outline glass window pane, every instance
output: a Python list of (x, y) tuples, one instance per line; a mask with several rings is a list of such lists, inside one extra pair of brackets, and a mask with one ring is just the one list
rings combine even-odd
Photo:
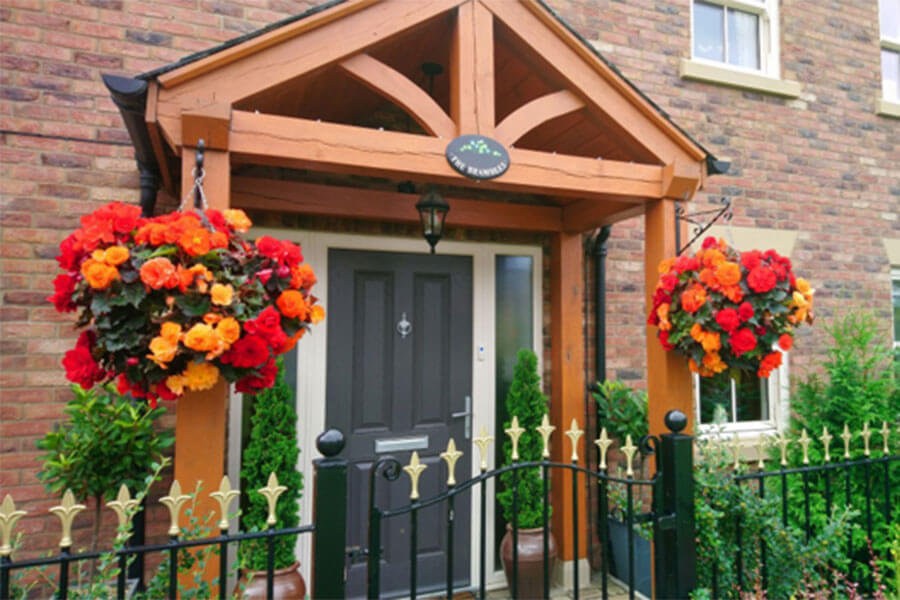
[(728, 63), (747, 68), (760, 69), (759, 32), (759, 17), (755, 14), (729, 9), (728, 14)]
[(767, 384), (768, 380), (759, 378), (755, 373), (743, 372), (736, 384), (737, 421), (756, 421), (768, 419)]
[(709, 424), (715, 423), (716, 412), (719, 407), (723, 410), (725, 424), (734, 422), (732, 411), (732, 391), (731, 380), (727, 371), (708, 377), (700, 377), (700, 423)]
[(880, 0), (879, 5), (879, 9), (881, 32), (881, 38), (891, 38), (900, 39), (900, 0)]
[(724, 46), (724, 39), (723, 8), (700, 2), (694, 2), (694, 9), (693, 33), (694, 47), (693, 52), (695, 58), (703, 58), (723, 62), (725, 61)]
[(900, 273), (896, 273), (892, 281), (893, 312), (894, 322), (894, 339), (895, 343), (900, 343)]
[(882, 50), (882, 74), (883, 96), (886, 100), (900, 101), (900, 53), (887, 50)]

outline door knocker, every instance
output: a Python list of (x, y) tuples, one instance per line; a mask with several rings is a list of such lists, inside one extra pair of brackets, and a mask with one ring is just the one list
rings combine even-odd
[(412, 329), (412, 325), (407, 319), (407, 314), (403, 311), (401, 319), (397, 324), (396, 328), (402, 339), (404, 339), (411, 333)]

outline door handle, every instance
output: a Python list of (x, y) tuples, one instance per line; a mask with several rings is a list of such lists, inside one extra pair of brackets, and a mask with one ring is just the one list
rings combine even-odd
[(472, 411), (472, 400), (470, 395), (465, 395), (465, 410), (460, 412), (455, 412), (450, 415), (455, 419), (461, 418), (465, 418), (464, 427), (464, 433), (465, 439), (471, 439)]

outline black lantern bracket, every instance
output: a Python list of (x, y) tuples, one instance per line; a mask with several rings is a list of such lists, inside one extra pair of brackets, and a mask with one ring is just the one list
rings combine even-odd
[[(722, 197), (713, 201), (720, 204), (720, 207), (688, 214), (680, 202), (675, 203), (675, 231), (677, 254), (680, 255), (687, 249), (714, 224), (720, 219), (729, 224), (733, 217), (732, 200), (727, 197)], [(685, 245), (681, 247), (680, 220), (693, 225), (693, 236)], [(704, 221), (704, 217), (709, 217), (708, 221)]]

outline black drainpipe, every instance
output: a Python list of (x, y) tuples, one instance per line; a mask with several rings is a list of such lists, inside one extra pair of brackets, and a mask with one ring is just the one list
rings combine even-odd
[(147, 81), (105, 74), (101, 76), (111, 95), (113, 101), (119, 109), (135, 150), (135, 156), (140, 176), (140, 204), (144, 218), (153, 216), (159, 184), (159, 167), (152, 146), (145, 118), (148, 85)]

